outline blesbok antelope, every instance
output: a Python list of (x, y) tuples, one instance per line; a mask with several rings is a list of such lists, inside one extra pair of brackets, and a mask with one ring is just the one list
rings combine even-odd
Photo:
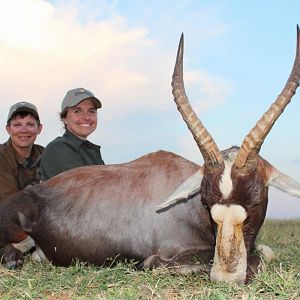
[[(260, 147), (274, 123), (293, 96), (299, 84), (300, 72), (299, 37), (299, 29), (297, 26), (297, 47), (295, 63), (288, 81), (281, 94), (246, 137), (240, 148), (235, 147), (221, 152), (210, 135), (191, 108), (184, 90), (183, 77), (183, 35), (180, 41), (174, 72), (172, 84), (175, 101), (197, 144), (204, 159), (204, 165), (200, 166), (173, 153), (162, 151), (155, 152), (128, 163), (114, 165), (82, 167), (65, 172), (36, 186), (27, 188), (0, 204), (0, 248), (10, 243), (18, 243), (29, 235), (38, 245), (48, 260), (57, 265), (68, 266), (76, 259), (98, 265), (105, 264), (107, 258), (126, 258), (138, 260), (143, 267), (168, 266), (178, 272), (184, 273), (197, 271), (210, 273), (211, 280), (245, 283), (256, 270), (259, 262), (258, 258), (251, 253), (258, 232), (264, 220), (268, 202), (268, 186), (272, 185), (293, 195), (300, 196), (300, 184), (280, 172), (259, 156)], [(22, 261), (19, 253), (12, 253), (11, 247), (7, 247), (6, 260), (11, 266), (18, 266)]]
[(247, 275), (250, 271), (251, 265), (251, 251), (260, 228), (264, 221), (268, 202), (268, 187), (272, 186), (300, 198), (300, 184), (278, 170), (266, 160), (259, 156), (259, 152), (265, 139), (275, 122), (290, 102), (298, 87), (300, 78), (299, 27), (297, 25), (297, 41), (295, 61), (290, 75), (284, 88), (275, 101), (251, 130), (245, 138), (240, 147), (233, 147), (221, 152), (211, 136), (196, 115), (190, 105), (184, 89), (183, 74), (183, 35), (180, 41), (172, 83), (174, 99), (182, 116), (193, 136), (204, 159), (204, 165), (201, 170), (192, 177), (170, 196), (168, 200), (157, 208), (165, 208), (183, 199), (187, 199), (196, 192), (200, 194), (202, 203), (209, 211), (215, 226), (216, 242), (213, 263), (210, 273), (211, 281), (228, 281), (245, 282)]

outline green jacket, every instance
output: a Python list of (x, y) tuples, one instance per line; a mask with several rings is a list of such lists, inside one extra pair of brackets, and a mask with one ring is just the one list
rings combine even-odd
[(102, 159), (100, 150), (100, 146), (94, 144), (86, 140), (85, 141), (80, 139), (70, 132), (67, 129), (65, 133), (62, 137), (58, 137), (51, 142), (47, 145), (44, 151), (41, 159), (40, 170), (41, 180), (44, 181), (64, 171), (72, 169), (78, 167), (82, 166), (97, 165), (103, 165), (104, 163)]
[(17, 159), (17, 155), (13, 147), (10, 139), (5, 143), (0, 146), (0, 202), (9, 196), (23, 189), (27, 186), (33, 184), (39, 183), (40, 179), (39, 177), (38, 170), (40, 162), (41, 155), (44, 149), (42, 146), (34, 144), (32, 150), (30, 157), (23, 164), (19, 164)]

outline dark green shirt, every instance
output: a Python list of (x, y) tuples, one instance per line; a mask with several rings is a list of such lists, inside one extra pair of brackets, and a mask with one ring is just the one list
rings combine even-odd
[(104, 163), (102, 159), (100, 150), (100, 146), (94, 144), (86, 140), (82, 140), (77, 137), (69, 131), (67, 129), (65, 133), (62, 137), (58, 137), (48, 144), (44, 150), (41, 160), (40, 167), (41, 180), (44, 181), (64, 171), (72, 169), (78, 167), (92, 165), (103, 165)]

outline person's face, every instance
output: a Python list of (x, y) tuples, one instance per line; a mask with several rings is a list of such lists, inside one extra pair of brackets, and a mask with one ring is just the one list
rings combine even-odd
[(9, 124), (6, 125), (6, 129), (11, 139), (13, 147), (17, 150), (17, 149), (26, 148), (31, 149), (32, 146), (37, 136), (42, 130), (42, 125), (38, 123), (36, 119), (30, 114), (22, 118), (20, 115), (17, 115), (10, 120)]
[(67, 129), (79, 138), (85, 141), (89, 135), (96, 129), (97, 125), (97, 110), (92, 100), (88, 99), (84, 100), (77, 105), (68, 109), (65, 118), (62, 119)]

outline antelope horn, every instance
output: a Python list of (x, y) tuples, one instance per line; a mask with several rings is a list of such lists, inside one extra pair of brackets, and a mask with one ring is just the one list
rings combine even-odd
[(191, 106), (186, 95), (184, 86), (183, 77), (183, 54), (184, 42), (183, 33), (182, 33), (179, 44), (178, 49), (174, 71), (172, 78), (172, 91), (177, 108), (181, 114), (183, 119), (187, 125), (193, 136), (203, 157), (204, 161), (205, 167), (210, 168), (214, 168), (220, 166), (223, 162), (223, 158), (218, 148), (213, 139), (196, 115)]
[(299, 37), (300, 33), (299, 31), (299, 27), (297, 24), (297, 39), (296, 54), (292, 70), (287, 82), (284, 88), (275, 101), (268, 110), (261, 118), (251, 130), (245, 138), (241, 146), (235, 161), (235, 167), (239, 169), (251, 164), (257, 160), (258, 154), (263, 143), (267, 135), (271, 129), (275, 122), (282, 113), (287, 105), (289, 104), (297, 89), (299, 85), (300, 75), (300, 54), (299, 43), (300, 45)]

